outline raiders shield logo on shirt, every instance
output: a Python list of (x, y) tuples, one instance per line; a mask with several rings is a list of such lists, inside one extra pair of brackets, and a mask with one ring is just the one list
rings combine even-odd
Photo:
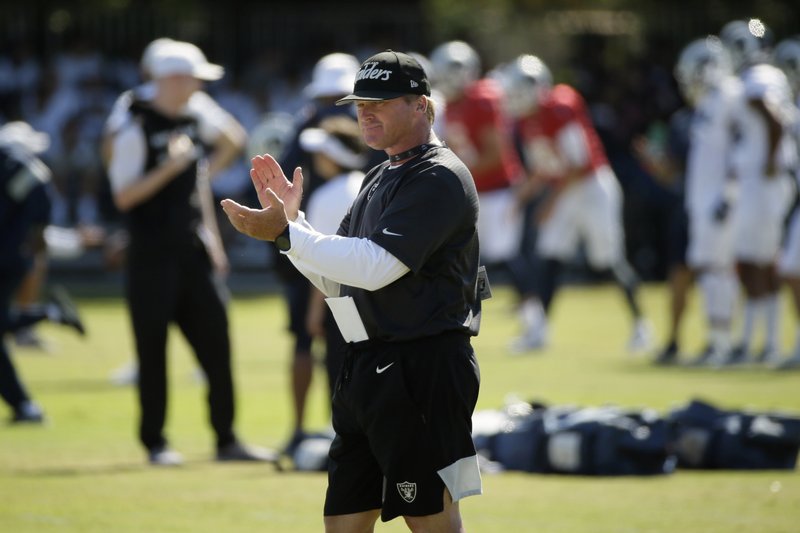
[(412, 503), (416, 496), (416, 483), (406, 482), (397, 483), (397, 488), (402, 498), (408, 503)]

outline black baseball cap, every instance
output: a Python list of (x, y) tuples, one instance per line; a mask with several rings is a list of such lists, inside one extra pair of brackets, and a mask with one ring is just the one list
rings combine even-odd
[(411, 94), (431, 96), (430, 83), (423, 68), (417, 60), (405, 53), (387, 50), (372, 56), (364, 61), (356, 75), (353, 93), (338, 100), (335, 105), (341, 105), (360, 100), (375, 101), (392, 99)]

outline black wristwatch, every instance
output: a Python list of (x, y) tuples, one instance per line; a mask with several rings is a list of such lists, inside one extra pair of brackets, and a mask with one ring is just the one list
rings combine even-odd
[(288, 251), (291, 247), (290, 234), (290, 226), (287, 222), (287, 225), (283, 232), (275, 238), (274, 243), (278, 250), (284, 252)]

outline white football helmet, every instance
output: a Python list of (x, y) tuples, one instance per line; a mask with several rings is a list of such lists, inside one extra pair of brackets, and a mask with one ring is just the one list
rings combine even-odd
[(674, 70), (674, 74), (684, 98), (694, 106), (710, 87), (714, 86), (724, 77), (732, 74), (732, 66), (730, 56), (718, 38), (713, 36), (691, 41), (682, 51)]
[(476, 51), (468, 43), (461, 41), (450, 41), (440, 45), (433, 50), (430, 55), (432, 82), (442, 93), (449, 102), (462, 94), (465, 88), (480, 77), (481, 71), (480, 59)]
[(753, 18), (748, 20), (735, 20), (728, 23), (721, 30), (719, 36), (722, 42), (729, 52), (733, 63), (734, 70), (738, 71), (743, 67), (767, 60), (772, 43), (772, 31), (759, 19)]
[(512, 61), (500, 68), (500, 79), (506, 95), (506, 109), (512, 117), (522, 117), (536, 110), (541, 99), (553, 86), (552, 74), (546, 64), (537, 57), (530, 54), (524, 54), (517, 57)]
[(786, 75), (796, 94), (800, 93), (800, 35), (782, 40), (775, 48), (774, 53), (774, 59), (775, 63)]

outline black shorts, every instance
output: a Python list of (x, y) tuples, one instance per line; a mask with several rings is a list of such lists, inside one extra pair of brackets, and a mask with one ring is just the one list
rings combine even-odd
[(291, 278), (285, 281), (285, 294), (289, 317), (289, 329), (295, 338), (295, 345), (294, 349), (295, 353), (309, 354), (311, 349), (313, 339), (309, 333), (306, 326), (306, 318), (308, 313), (311, 290), (311, 285), (309, 281), (303, 277)]
[(454, 501), (482, 492), (476, 453), (471, 434), (473, 413), (478, 396), (480, 377), (478, 365), (468, 337), (461, 333), (446, 333), (438, 336), (401, 343), (372, 343), (362, 347), (349, 346), (333, 397), (333, 426), (337, 434), (330, 451), (329, 480), (324, 512), (326, 516), (356, 513), (380, 508), (382, 521), (387, 521), (399, 516), (425, 516), (442, 512), (444, 488), (448, 488)]

